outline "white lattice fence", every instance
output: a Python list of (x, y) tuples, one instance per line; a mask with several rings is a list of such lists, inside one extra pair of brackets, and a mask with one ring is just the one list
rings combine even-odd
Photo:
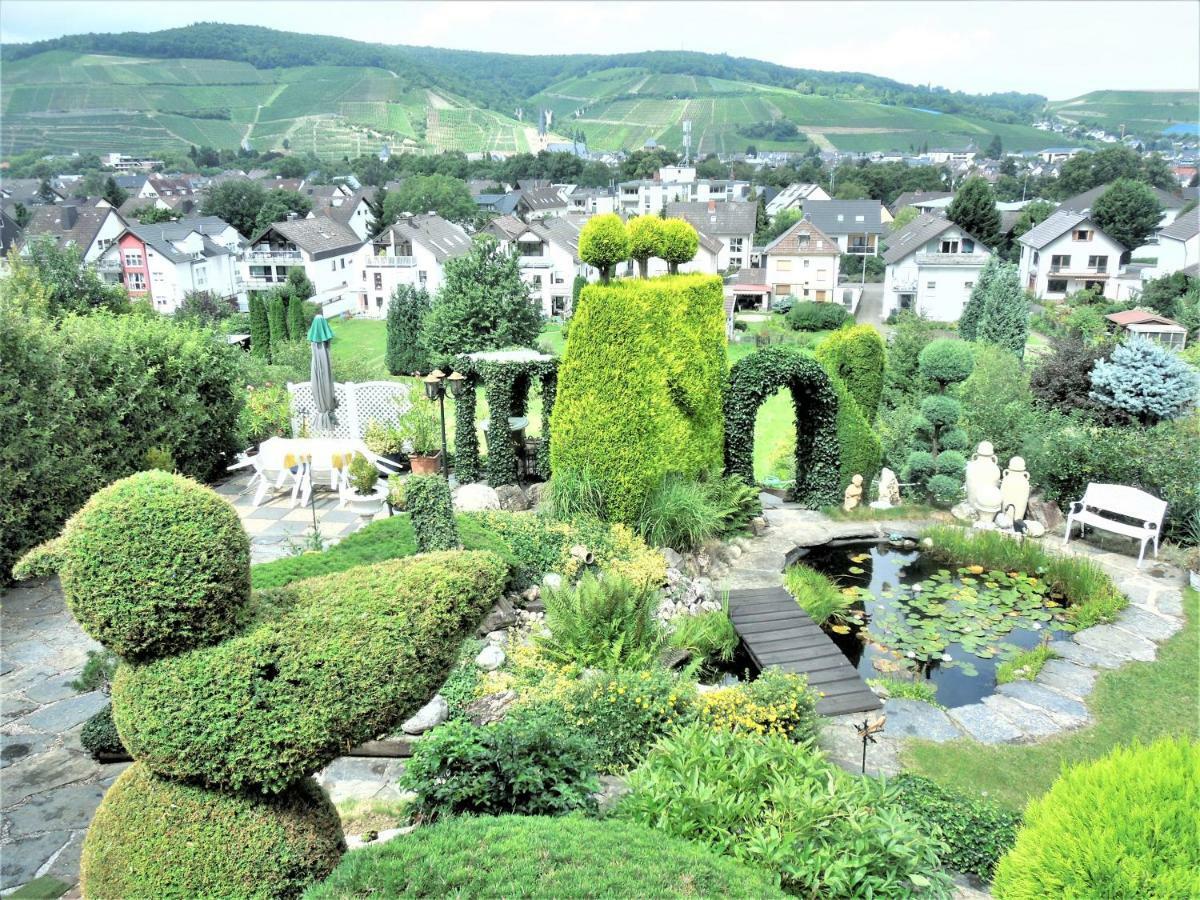
[[(372, 420), (388, 424), (396, 424), (400, 416), (411, 408), (410, 385), (393, 382), (334, 383), (334, 391), (338, 406), (336, 411), (337, 425), (328, 437), (362, 439), (365, 431)], [(298, 436), (304, 424), (312, 421), (314, 406), (311, 382), (289, 383), (292, 434)]]

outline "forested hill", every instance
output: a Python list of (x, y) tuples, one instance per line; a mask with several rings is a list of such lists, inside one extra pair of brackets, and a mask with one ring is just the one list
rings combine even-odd
[(1033, 94), (1007, 93), (979, 95), (906, 84), (869, 74), (830, 72), (793, 68), (744, 57), (681, 51), (659, 51), (619, 54), (535, 56), (368, 43), (336, 37), (285, 32), (257, 26), (203, 23), (150, 33), (136, 32), (70, 35), (51, 40), (0, 47), (0, 60), (13, 61), (48, 51), (63, 50), (79, 53), (116, 54), (162, 59), (217, 59), (247, 63), (260, 69), (308, 66), (349, 66), (388, 69), (409, 88), (432, 88), (452, 93), (493, 109), (506, 109), (533, 97), (557, 82), (614, 69), (641, 69), (655, 74), (693, 76), (784, 88), (803, 93), (983, 117), (1001, 123), (1027, 123), (1044, 108), (1046, 98)]

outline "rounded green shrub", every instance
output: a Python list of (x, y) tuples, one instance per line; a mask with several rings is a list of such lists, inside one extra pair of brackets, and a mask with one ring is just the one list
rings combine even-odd
[(939, 429), (956, 424), (961, 414), (961, 404), (954, 398), (943, 395), (929, 395), (922, 399), (920, 405), (921, 414), (929, 424)]
[(112, 718), (112, 705), (108, 704), (85, 723), (80, 733), (80, 745), (97, 760), (103, 755), (118, 755), (126, 752)]
[(410, 514), (419, 552), (441, 551), (456, 549), (461, 545), (448, 481), (439, 475), (413, 475), (403, 482), (404, 509)]
[(939, 435), (939, 445), (942, 450), (965, 451), (969, 445), (969, 439), (966, 431), (960, 428), (952, 428), (945, 431)]
[(960, 482), (964, 479), (966, 461), (965, 456), (957, 451), (943, 451), (938, 455), (935, 465), (936, 474), (949, 476)]
[(562, 897), (577, 900), (630, 897), (681, 898), (702, 897), (783, 898), (776, 881), (760, 870), (725, 859), (696, 844), (665, 835), (656, 829), (615, 821), (570, 817), (504, 816), (456, 818), (418, 829), (403, 838), (348, 854), (327, 881), (310, 889), (305, 900), (330, 900), (348, 897)]
[(914, 451), (908, 456), (903, 474), (903, 481), (925, 483), (935, 472), (935, 462), (932, 454), (926, 451)]
[(82, 853), (81, 884), (84, 897), (159, 900), (163, 898), (281, 898), (298, 896), (311, 884), (328, 876), (346, 849), (338, 814), (320, 787), (309, 777), (273, 797), (213, 791), (157, 777), (137, 762), (120, 775), (104, 797), (87, 832)]
[(250, 591), (249, 542), (233, 507), (213, 491), (183, 477), (150, 470), (125, 478), (97, 492), (69, 522), (60, 543), (62, 585), (69, 609), (86, 632), (127, 661), (145, 661), (216, 643), (235, 631)]
[(584, 472), (599, 485), (608, 514), (618, 521), (633, 523), (648, 493), (671, 471), (690, 476), (719, 467), (722, 440), (721, 387), (726, 368), (723, 293), (719, 277), (687, 275), (647, 279), (630, 279), (583, 288), (572, 322), (571, 336), (558, 371), (557, 393), (551, 418), (551, 461), (554, 474)]
[(1030, 900), (1048, 897), (1143, 898), (1200, 897), (1200, 843), (1197, 839), (1197, 811), (1200, 807), (1200, 744), (1185, 737), (1160, 740), (1148, 746), (1119, 747), (1104, 758), (1068, 768), (1044, 796), (1030, 803), (1015, 845), (998, 864), (993, 890), (998, 900)]
[(949, 507), (955, 504), (960, 498), (963, 492), (963, 484), (961, 479), (952, 477), (946, 474), (936, 474), (929, 478), (926, 485), (929, 493), (935, 504), (944, 507)]
[(870, 425), (875, 422), (883, 390), (886, 356), (884, 341), (878, 330), (869, 325), (863, 324), (835, 331), (823, 340), (813, 352), (829, 373), (842, 379)]
[(273, 614), (224, 643), (145, 664), (119, 667), (112, 689), (114, 716), (121, 738), (132, 755), (160, 775), (227, 788), (277, 792), (345, 752), (348, 748), (393, 728), (425, 703), (445, 679), (463, 636), (498, 599), (506, 581), (507, 565), (489, 552), (446, 552), (382, 562), (300, 582), (262, 598)]
[(950, 338), (940, 338), (932, 341), (921, 350), (918, 359), (918, 369), (921, 375), (938, 383), (942, 387), (965, 380), (971, 373), (973, 366), (973, 354), (971, 345), (966, 342)]
[(612, 269), (616, 264), (629, 258), (630, 243), (625, 224), (618, 215), (609, 213), (592, 217), (581, 231), (578, 240), (578, 250), (580, 259), (600, 270), (606, 281)]
[(787, 322), (794, 330), (805, 331), (814, 331), (831, 330), (839, 328), (845, 323), (849, 315), (845, 308), (839, 303), (803, 301), (794, 304), (787, 314)]

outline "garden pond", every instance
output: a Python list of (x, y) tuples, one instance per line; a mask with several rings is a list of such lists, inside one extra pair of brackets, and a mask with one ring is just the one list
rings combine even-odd
[(949, 708), (977, 702), (995, 691), (997, 666), (1020, 651), (1033, 648), (1066, 626), (1063, 610), (1065, 598), (1054, 595), (1038, 573), (990, 571), (981, 566), (957, 566), (937, 561), (919, 551), (883, 542), (834, 542), (802, 551), (797, 560), (832, 578), (854, 604), (841, 622), (831, 621), (825, 628), (864, 678), (926, 678), (936, 690), (937, 703)]

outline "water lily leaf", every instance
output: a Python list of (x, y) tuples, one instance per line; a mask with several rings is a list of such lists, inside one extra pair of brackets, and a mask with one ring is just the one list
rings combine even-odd
[(856, 566), (852, 566), (848, 568), (848, 573), (855, 575), (859, 575), (864, 574), (865, 570), (860, 567)]

